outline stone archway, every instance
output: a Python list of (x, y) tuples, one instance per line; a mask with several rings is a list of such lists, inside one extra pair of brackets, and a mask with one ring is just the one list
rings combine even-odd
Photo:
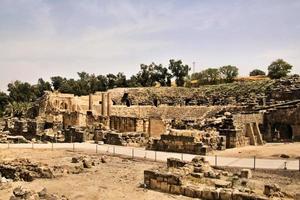
[(69, 109), (68, 108), (68, 104), (65, 102), (61, 102), (60, 107), (60, 109), (65, 110)]

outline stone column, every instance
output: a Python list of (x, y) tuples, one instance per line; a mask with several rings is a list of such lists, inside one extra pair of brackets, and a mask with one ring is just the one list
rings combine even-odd
[(102, 95), (102, 116), (107, 116), (107, 96), (105, 92), (103, 92)]
[(109, 91), (107, 94), (107, 116), (110, 116), (111, 112), (111, 106), (112, 104), (111, 95)]
[(89, 93), (89, 110), (92, 111), (93, 109), (93, 99), (91, 98), (93, 98), (91, 93), (90, 95)]

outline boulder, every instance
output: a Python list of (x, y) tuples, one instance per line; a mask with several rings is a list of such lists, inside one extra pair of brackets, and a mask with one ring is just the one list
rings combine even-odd
[(86, 168), (92, 168), (92, 164), (91, 160), (87, 159), (83, 159), (82, 164), (83, 162), (83, 167)]

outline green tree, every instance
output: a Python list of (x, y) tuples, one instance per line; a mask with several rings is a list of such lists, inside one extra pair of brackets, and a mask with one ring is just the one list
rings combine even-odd
[(173, 77), (175, 77), (175, 81), (177, 86), (184, 86), (184, 78), (187, 76), (190, 69), (188, 65), (184, 65), (181, 60), (174, 61), (176, 60), (172, 59), (169, 62), (169, 69), (171, 72)]
[(49, 82), (45, 81), (41, 78), (37, 80), (39, 81), (38, 82), (36, 86), (35, 87), (35, 94), (38, 98), (39, 97), (43, 96), (45, 91), (52, 91), (51, 84)]
[(3, 116), (6, 106), (9, 104), (9, 97), (6, 93), (2, 92), (0, 92), (0, 117)]
[(236, 78), (238, 75), (238, 71), (239, 71), (237, 67), (235, 66), (228, 65), (226, 66), (220, 67), (219, 71), (222, 78), (227, 83), (233, 82), (234, 78)]
[(152, 74), (154, 80), (156, 81), (154, 82), (158, 82), (161, 86), (171, 86), (171, 79), (172, 75), (169, 73), (168, 69), (162, 66), (162, 64), (157, 65), (154, 63), (151, 64), (154, 65), (153, 70), (154, 68), (153, 72), (153, 76)]
[(153, 63), (149, 65), (141, 64), (140, 67), (140, 71), (136, 74), (137, 81), (141, 86), (145, 87), (149, 87), (154, 86), (156, 79), (155, 81), (154, 72), (154, 67), (155, 63), (154, 65)]
[(62, 78), (61, 76), (53, 76), (55, 77), (51, 77), (51, 79), (52, 85), (54, 90), (59, 90), (60, 88), (66, 80), (66, 78)]
[(124, 73), (119, 72), (116, 76), (115, 86), (118, 87), (126, 87), (128, 86), (127, 82), (126, 75), (124, 75)]
[(9, 98), (10, 96), (11, 101), (20, 102), (31, 102), (35, 100), (36, 99), (35, 88), (27, 82), (15, 81), (15, 82), (8, 84)]
[(288, 72), (289, 74), (290, 72), (293, 67), (293, 66), (288, 63), (282, 59), (277, 59), (277, 60), (272, 62), (268, 67), (268, 76), (272, 79), (279, 79), (279, 78), (287, 76)]
[(16, 117), (20, 117), (18, 118), (25, 116), (28, 110), (32, 107), (32, 103), (28, 102), (17, 102), (13, 101), (15, 102), (10, 103), (6, 106), (4, 114), (7, 116)]
[(199, 78), (199, 83), (204, 85), (209, 84), (218, 84), (220, 81), (220, 72), (218, 68), (209, 68), (204, 70), (198, 74)]
[(106, 75), (108, 83), (108, 89), (111, 89), (115, 87), (116, 85), (116, 81), (117, 77), (113, 74), (109, 73), (111, 74), (108, 74)]
[(267, 74), (263, 71), (259, 69), (256, 69), (252, 70), (249, 74), (249, 76), (256, 76), (261, 75), (265, 75)]
[(139, 83), (137, 75), (132, 75), (128, 81), (127, 80), (128, 86), (129, 87), (139, 87), (143, 86)]
[(98, 79), (97, 86), (97, 91), (106, 91), (108, 87), (108, 81), (107, 77), (102, 75), (98, 75), (97, 78)]

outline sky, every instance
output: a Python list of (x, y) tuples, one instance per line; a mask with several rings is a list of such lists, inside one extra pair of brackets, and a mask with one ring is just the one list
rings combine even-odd
[(5, 91), (9, 82), (19, 80), (35, 83), (41, 77), (48, 81), (51, 76), (59, 75), (70, 78), (77, 78), (77, 72), (85, 71), (89, 73), (102, 74), (123, 72), (128, 76), (138, 72), (141, 63), (148, 64), (153, 62), (167, 66), (169, 59), (181, 59), (190, 66), (195, 62), (195, 71), (200, 71), (209, 67), (218, 67), (226, 65), (234, 65), (240, 68), (240, 76), (247, 76), (252, 69), (258, 68), (267, 71), (267, 66), (276, 59), (281, 58), (294, 66), (292, 73), (300, 73), (300, 0), (294, 0), (162, 0), (35, 0), (0, 0), (0, 90)]

